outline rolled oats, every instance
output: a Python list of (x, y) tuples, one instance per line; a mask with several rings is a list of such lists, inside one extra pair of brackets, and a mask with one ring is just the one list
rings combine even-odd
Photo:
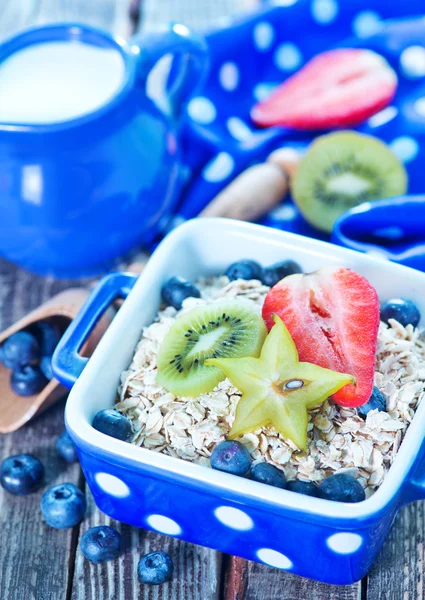
[[(271, 427), (265, 427), (241, 438), (256, 462), (266, 461), (284, 470), (287, 478), (318, 482), (335, 472), (345, 472), (355, 476), (365, 488), (366, 496), (370, 496), (382, 482), (392, 463), (417, 407), (425, 396), (425, 340), (421, 337), (421, 332), (410, 325), (406, 327), (391, 319), (389, 325), (380, 323), (376, 361), (375, 384), (387, 398), (387, 412), (370, 411), (364, 420), (359, 417), (356, 409), (339, 407), (328, 400), (309, 414), (307, 452), (301, 452), (291, 440), (286, 440)], [(198, 398), (177, 398), (156, 383), (156, 356), (160, 345), (175, 319), (199, 305), (213, 302), (222, 297), (242, 297), (258, 306), (259, 312), (269, 288), (256, 281), (229, 281), (225, 276), (199, 281), (202, 298), (187, 298), (180, 312), (169, 306), (159, 312), (157, 321), (144, 329), (130, 366), (122, 375), (116, 408), (127, 415), (133, 423), (133, 444), (209, 467), (209, 457), (215, 445), (225, 439), (232, 425), (237, 404), (242, 394), (227, 379), (220, 383), (215, 390)]]

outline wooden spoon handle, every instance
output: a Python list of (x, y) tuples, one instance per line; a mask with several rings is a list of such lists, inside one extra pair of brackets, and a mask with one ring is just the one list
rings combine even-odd
[(288, 191), (288, 178), (280, 167), (272, 163), (265, 163), (249, 167), (231, 182), (225, 189), (221, 191), (209, 205), (200, 213), (199, 217), (224, 217), (248, 221), (254, 221), (268, 212), (273, 208), (284, 198)]

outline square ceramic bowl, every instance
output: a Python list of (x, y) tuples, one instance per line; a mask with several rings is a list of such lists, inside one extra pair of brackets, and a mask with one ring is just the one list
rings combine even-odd
[[(91, 423), (96, 412), (114, 404), (121, 372), (128, 367), (144, 326), (152, 322), (158, 312), (161, 285), (169, 276), (180, 275), (195, 281), (199, 276), (221, 273), (230, 262), (249, 256), (264, 264), (288, 258), (298, 260), (306, 272), (328, 265), (342, 265), (360, 271), (377, 289), (381, 300), (402, 295), (415, 301), (425, 315), (425, 274), (394, 264), (315, 240), (255, 225), (221, 219), (189, 221), (171, 233), (156, 250), (139, 279), (124, 273), (109, 275), (97, 287), (62, 339), (54, 357), (54, 368), (57, 379), (72, 389), (66, 407), (67, 428), (77, 447), (85, 476), (99, 508), (111, 517), (138, 527), (148, 528), (192, 542), (290, 571), (309, 578), (336, 584), (348, 584), (358, 580), (366, 574), (382, 545), (397, 511), (406, 502), (425, 497), (425, 403), (420, 405), (390, 471), (383, 484), (373, 496), (358, 504), (337, 503), (300, 495), (173, 458), (108, 437), (92, 428)], [(78, 351), (102, 311), (116, 297), (129, 295), (90, 360), (80, 358)]]

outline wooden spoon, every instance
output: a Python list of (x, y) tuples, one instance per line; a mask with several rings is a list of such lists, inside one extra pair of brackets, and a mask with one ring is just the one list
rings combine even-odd
[[(52, 379), (39, 394), (28, 397), (17, 396), (10, 387), (10, 370), (0, 363), (0, 433), (7, 433), (18, 429), (36, 415), (42, 412), (67, 393), (67, 389), (60, 385), (57, 380)], [(25, 328), (38, 321), (48, 319), (56, 321), (63, 331), (77, 314), (87, 298), (89, 291), (81, 288), (73, 288), (60, 293), (23, 318), (0, 334), (0, 343), (16, 332)], [(115, 314), (115, 309), (109, 308), (101, 319), (83, 349), (82, 354), (86, 356), (90, 356)]]

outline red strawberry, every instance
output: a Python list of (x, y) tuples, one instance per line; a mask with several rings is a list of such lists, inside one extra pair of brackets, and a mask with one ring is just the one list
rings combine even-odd
[(368, 402), (373, 389), (377, 335), (380, 317), (377, 293), (371, 284), (361, 275), (345, 267), (327, 267), (306, 275), (293, 275), (285, 278), (270, 290), (266, 297), (263, 307), (263, 317), (269, 329), (273, 326), (272, 313), (280, 316), (291, 334), (297, 347), (301, 361), (314, 363), (322, 367), (349, 374), (356, 378), (356, 386), (352, 385), (345, 386), (333, 396), (334, 401), (342, 406), (356, 407)]
[(397, 75), (382, 56), (369, 50), (359, 49), (341, 49), (326, 52), (318, 55), (309, 62), (298, 72), (288, 79), (274, 91), (268, 99), (255, 105), (250, 115), (257, 126), (264, 127), (281, 125), (297, 129), (324, 129), (356, 126), (388, 105), (394, 96), (397, 86)]

